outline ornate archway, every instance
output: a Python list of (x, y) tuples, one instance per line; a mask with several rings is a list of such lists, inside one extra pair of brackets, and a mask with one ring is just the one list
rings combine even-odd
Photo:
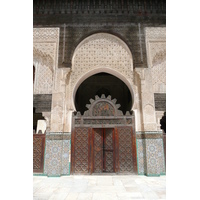
[(82, 115), (87, 109), (86, 104), (88, 104), (90, 99), (91, 98), (92, 98), (96, 95), (100, 96), (104, 93), (106, 97), (109, 95), (117, 99), (117, 103), (121, 105), (120, 109), (125, 115), (126, 111), (131, 111), (132, 109), (133, 102), (133, 98), (129, 89), (125, 83), (122, 80), (115, 76), (111, 74), (107, 73), (103, 72), (105, 73), (98, 73), (91, 76), (86, 79), (81, 83), (76, 92), (74, 102), (75, 100), (75, 105), (76, 111), (80, 111)]
[(129, 48), (125, 42), (119, 38), (114, 35), (106, 33), (97, 33), (85, 38), (76, 48), (72, 60), (72, 68), (70, 74), (70, 90), (71, 104), (73, 109), (75, 110), (74, 101), (75, 95), (78, 88), (83, 81), (89, 77), (95, 74), (103, 72), (111, 74), (122, 80), (126, 84), (130, 91), (132, 96), (132, 101), (134, 105), (134, 96), (135, 90), (134, 81), (133, 60), (131, 52)]
[(71, 173), (101, 173), (105, 172), (126, 173), (137, 173), (137, 162), (136, 145), (135, 122), (135, 117), (128, 110), (124, 116), (121, 110), (119, 110), (121, 104), (116, 104), (117, 99), (112, 99), (110, 95), (106, 98), (104, 94), (100, 97), (96, 95), (94, 99), (90, 99), (90, 104), (86, 105), (88, 109), (82, 116), (80, 112), (73, 113), (72, 120), (72, 164)]

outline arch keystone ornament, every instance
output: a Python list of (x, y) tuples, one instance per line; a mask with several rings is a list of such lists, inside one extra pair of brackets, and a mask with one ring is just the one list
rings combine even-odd
[(119, 109), (121, 104), (116, 104), (117, 99), (113, 99), (110, 95), (107, 98), (103, 93), (100, 97), (96, 95), (94, 99), (90, 99), (90, 104), (85, 105), (88, 109), (82, 116), (80, 112), (74, 112), (72, 116), (72, 166), (71, 170), (72, 174), (76, 173), (87, 174), (108, 172), (113, 173), (126, 173), (137, 174), (137, 163), (136, 144), (135, 123), (135, 119), (133, 113), (128, 111), (123, 116), (123, 112)]

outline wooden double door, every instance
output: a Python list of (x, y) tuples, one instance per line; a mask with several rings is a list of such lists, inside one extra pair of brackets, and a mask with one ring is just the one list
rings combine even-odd
[(126, 127), (104, 128), (96, 128), (76, 127), (72, 134), (72, 164), (71, 173), (77, 173), (75, 174), (84, 173), (84, 174), (91, 173), (114, 173), (112, 172), (121, 173), (127, 173), (125, 172), (133, 173), (137, 173), (136, 143), (135, 136), (132, 131), (132, 127)]
[(95, 173), (108, 172), (113, 173), (111, 172), (115, 172), (115, 138), (114, 129), (112, 128), (95, 128), (97, 129), (93, 129), (93, 139), (92, 137), (93, 142), (93, 146), (92, 165), (92, 171)]

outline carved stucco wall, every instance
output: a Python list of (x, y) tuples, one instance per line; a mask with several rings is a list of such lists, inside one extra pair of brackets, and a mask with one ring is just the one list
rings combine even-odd
[(102, 67), (114, 69), (122, 74), (131, 82), (133, 82), (133, 67), (132, 56), (130, 51), (125, 43), (121, 40), (115, 36), (110, 34), (104, 33), (97, 33), (87, 38), (80, 43), (76, 49), (72, 61), (72, 74), (71, 85), (73, 88), (80, 76), (95, 68), (102, 68)]
[(34, 94), (51, 94), (52, 92), (54, 73), (57, 66), (58, 60), (58, 56), (59, 34), (59, 28), (34, 28), (33, 31), (33, 61), (35, 68), (36, 66), (36, 71), (34, 89)]
[[(135, 112), (137, 118), (141, 110), (137, 110), (139, 103), (138, 90), (136, 85), (134, 85), (134, 80), (133, 61), (131, 52), (127, 46), (122, 40), (115, 36), (110, 34), (104, 33), (98, 33), (88, 37), (81, 42), (75, 50), (72, 61), (72, 69), (68, 73), (66, 80), (66, 111), (65, 120), (66, 124), (64, 130), (65, 132), (71, 131), (71, 113), (75, 110), (74, 101), (75, 94), (78, 87), (81, 83), (84, 80), (95, 73), (104, 72), (110, 73), (119, 78), (126, 83), (131, 92), (134, 102), (133, 109)], [(140, 120), (137, 120), (138, 124), (136, 127), (140, 126)]]
[(36, 68), (36, 78), (34, 90), (34, 94), (52, 94), (52, 105), (50, 113), (43, 113), (47, 122), (47, 127), (48, 131), (52, 132), (56, 132), (63, 131), (64, 118), (65, 108), (65, 87), (66, 75), (70, 69), (58, 69), (58, 59), (59, 37), (60, 32), (59, 28), (33, 28), (33, 62)]
[(34, 85), (34, 94), (52, 94), (53, 78), (53, 73), (51, 69), (48, 66), (44, 65), (43, 65), (39, 62), (35, 64), (36, 72), (35, 80)]
[[(145, 33), (146, 38), (146, 42), (148, 65), (151, 70), (152, 78), (153, 92), (156, 93), (166, 93), (166, 29), (165, 27), (163, 28), (146, 28)], [(160, 127), (160, 119), (162, 118), (164, 111), (156, 111), (157, 130), (161, 130)]]
[(140, 78), (141, 84), (141, 95), (142, 103), (141, 101), (142, 109), (142, 126), (141, 131), (153, 131), (160, 130), (159, 128), (158, 119), (161, 114), (155, 112), (154, 93), (166, 93), (166, 28), (156, 27), (158, 28), (145, 28), (145, 37), (147, 52), (148, 68), (142, 69), (137, 67), (136, 71)]
[[(149, 49), (149, 43), (153, 43), (150, 46), (153, 51), (148, 51), (148, 68), (139, 69), (133, 70), (133, 62), (131, 53), (126, 44), (118, 38), (110, 34), (103, 33), (99, 33), (91, 36), (82, 41), (77, 47), (74, 53), (72, 64), (72, 69), (68, 68), (58, 68), (57, 66), (59, 34), (59, 28), (38, 28), (34, 30), (34, 43), (33, 47), (34, 55), (34, 62), (36, 66), (42, 67), (44, 74), (49, 74), (42, 81), (47, 81), (42, 84), (44, 88), (46, 83), (52, 85), (52, 90), (43, 88), (42, 93), (52, 93), (52, 104), (51, 117), (48, 116), (50, 126), (49, 130), (52, 132), (71, 132), (71, 114), (75, 109), (73, 100), (76, 90), (83, 80), (96, 73), (101, 72), (105, 72), (110, 73), (116, 76), (126, 83), (129, 88), (132, 92), (132, 96), (134, 99), (133, 109), (136, 116), (136, 131), (145, 130), (157, 130), (157, 117), (155, 114), (155, 110), (153, 93), (158, 91), (161, 92), (162, 84), (166, 84), (165, 78), (165, 74), (163, 75), (163, 65), (165, 65), (165, 50), (163, 45), (165, 37), (163, 37), (164, 32), (162, 28), (158, 28), (158, 33), (154, 30), (151, 34), (147, 31), (145, 32), (146, 36), (146, 43)], [(156, 49), (155, 41), (158, 40), (158, 49), (163, 49), (161, 50), (153, 50)], [(161, 73), (164, 77), (163, 78), (158, 74)], [(154, 89), (159, 87), (159, 90)], [(153, 38), (149, 37), (152, 35)]]
[(154, 93), (166, 93), (166, 29), (164, 26), (163, 28), (159, 27), (160, 28), (146, 28), (145, 31), (146, 46), (147, 52), (148, 67), (151, 68), (153, 89)]

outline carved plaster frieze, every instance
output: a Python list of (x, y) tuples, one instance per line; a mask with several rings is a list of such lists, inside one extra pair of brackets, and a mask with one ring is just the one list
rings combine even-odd
[(59, 41), (59, 28), (33, 28), (33, 41), (34, 43), (39, 42), (54, 42), (58, 43)]
[(50, 68), (45, 65), (43, 65), (40, 63), (39, 62), (36, 66), (36, 76), (34, 84), (34, 94), (50, 94), (52, 93), (53, 79), (53, 74)]
[(155, 40), (153, 39), (159, 40), (157, 39), (162, 40), (166, 40), (166, 27), (148, 27), (146, 28), (145, 29), (145, 34), (146, 40)]

